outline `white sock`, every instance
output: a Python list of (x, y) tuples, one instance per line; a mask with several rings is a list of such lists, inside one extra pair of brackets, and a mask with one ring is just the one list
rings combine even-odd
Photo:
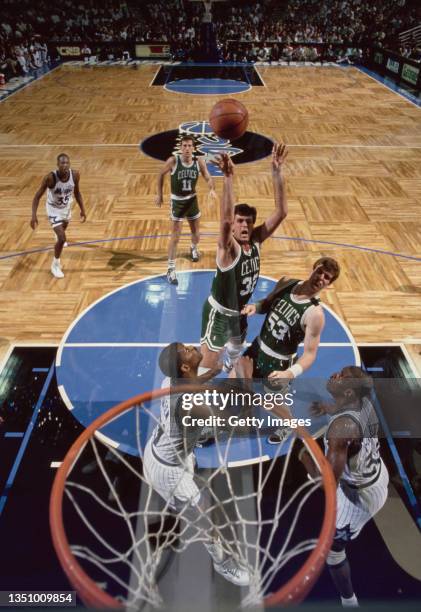
[(55, 256), (53, 259), (53, 263), (56, 264), (60, 265), (60, 258), (57, 259)]
[(168, 269), (175, 269), (176, 265), (176, 261), (174, 260), (168, 260)]
[(341, 602), (343, 607), (359, 607), (358, 601), (356, 595), (354, 594), (353, 593), (352, 597), (348, 598), (341, 597)]

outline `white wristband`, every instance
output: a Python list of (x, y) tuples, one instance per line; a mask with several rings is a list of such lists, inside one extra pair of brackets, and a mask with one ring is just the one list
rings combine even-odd
[(302, 374), (303, 373), (303, 369), (301, 365), (297, 363), (295, 364), (293, 364), (289, 369), (288, 367), (289, 370), (292, 374), (294, 378), (295, 378)]

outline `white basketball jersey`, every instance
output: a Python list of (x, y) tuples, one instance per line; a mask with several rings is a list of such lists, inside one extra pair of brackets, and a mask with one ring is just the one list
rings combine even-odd
[[(177, 405), (182, 394), (175, 394), (171, 396), (165, 396), (161, 398), (160, 417), (160, 422), (155, 428), (152, 434), (152, 447), (154, 455), (159, 459), (171, 465), (180, 465), (193, 450), (196, 442), (203, 428), (194, 426), (184, 427), (182, 423), (182, 409)], [(163, 388), (172, 386), (169, 378), (165, 378), (161, 386)]]
[(47, 212), (57, 213), (59, 211), (65, 212), (70, 211), (75, 185), (72, 171), (70, 168), (69, 173), (69, 179), (65, 182), (61, 181), (58, 176), (57, 171), (53, 171), (55, 179), (55, 184), (52, 189), (48, 188), (47, 193), (47, 199), (46, 204), (47, 208)]
[(360, 448), (354, 455), (349, 456), (341, 477), (341, 480), (354, 487), (360, 488), (369, 486), (377, 480), (379, 476), (381, 468), (381, 461), (378, 438), (379, 424), (377, 416), (371, 401), (367, 398), (363, 398), (360, 409), (346, 408), (330, 417), (328, 426), (324, 439), (326, 455), (328, 450), (328, 436), (331, 425), (337, 419), (346, 415), (358, 424), (361, 433)]

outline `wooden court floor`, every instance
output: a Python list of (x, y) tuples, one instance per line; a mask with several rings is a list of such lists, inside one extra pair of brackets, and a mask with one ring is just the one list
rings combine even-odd
[[(148, 275), (165, 273), (169, 209), (155, 209), (156, 176), (162, 162), (144, 156), (138, 144), (151, 134), (177, 128), (184, 121), (207, 119), (211, 107), (221, 97), (176, 94), (150, 84), (158, 67), (146, 64), (136, 70), (124, 67), (88, 68), (64, 65), (0, 103), (0, 358), (12, 343), (58, 343), (68, 326), (83, 309), (107, 292)], [(264, 245), (262, 273), (274, 277), (285, 275), (304, 277), (315, 259), (324, 254), (336, 257), (342, 266), (342, 276), (322, 297), (348, 325), (358, 343), (404, 343), (416, 361), (421, 351), (421, 110), (356, 69), (263, 67), (259, 71), (266, 85), (236, 96), (250, 110), (249, 130), (286, 142), (290, 148), (287, 169), (289, 215), (275, 236)], [(51, 249), (53, 236), (40, 201), (39, 226), (34, 233), (29, 226), (32, 198), (43, 176), (55, 167), (55, 157), (62, 152), (69, 153), (73, 167), (81, 172), (81, 189), (89, 216), (86, 224), (80, 224), (76, 204), (68, 234), (70, 244), (61, 257), (66, 278), (58, 280), (50, 276)], [(269, 158), (237, 167), (235, 185), (238, 199), (258, 206), (258, 221), (268, 214), (273, 206)], [(199, 180), (203, 232), (210, 234), (201, 240), (202, 259), (197, 265), (189, 262), (187, 229), (180, 248), (178, 269), (214, 268), (218, 207), (206, 201), (206, 185)], [(217, 191), (221, 194), (222, 180), (217, 179)]]

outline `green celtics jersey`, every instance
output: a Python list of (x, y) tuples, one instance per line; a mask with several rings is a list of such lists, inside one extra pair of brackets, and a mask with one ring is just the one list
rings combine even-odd
[(178, 200), (188, 199), (194, 196), (197, 181), (199, 177), (200, 170), (198, 161), (195, 158), (189, 166), (183, 164), (180, 155), (176, 154), (175, 156), (176, 160), (175, 166), (171, 173), (171, 198)]
[(304, 314), (310, 307), (319, 305), (320, 300), (314, 298), (301, 301), (298, 295), (296, 298), (293, 294), (293, 290), (300, 281), (296, 280), (291, 282), (272, 303), (261, 330), (258, 342), (260, 346), (261, 350), (269, 354), (274, 353), (278, 355), (291, 355), (296, 353), (299, 344), (303, 341), (305, 334)]
[(238, 256), (232, 264), (226, 268), (221, 268), (217, 264), (217, 270), (212, 284), (210, 302), (217, 310), (223, 314), (237, 314), (248, 302), (253, 292), (259, 277), (260, 265), (260, 245), (256, 242), (251, 242), (249, 251), (245, 251), (241, 245)]

